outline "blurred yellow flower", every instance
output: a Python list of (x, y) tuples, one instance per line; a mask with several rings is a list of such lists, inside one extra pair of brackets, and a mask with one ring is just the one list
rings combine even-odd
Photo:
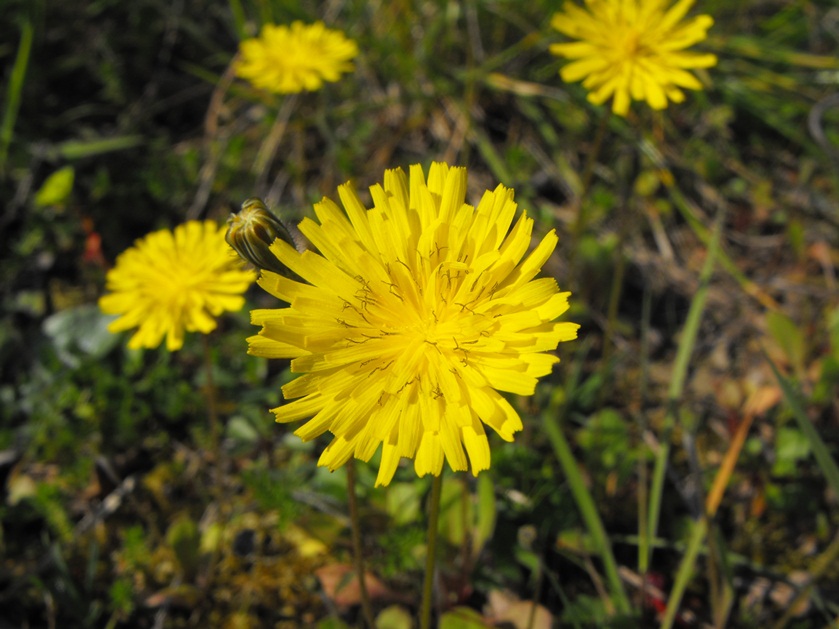
[(320, 21), (307, 26), (297, 20), (289, 26), (265, 25), (259, 37), (240, 42), (240, 57), (236, 64), (236, 74), (261, 89), (277, 93), (294, 93), (319, 90), (324, 82), (336, 82), (342, 73), (354, 71), (354, 67), (351, 61), (358, 53), (357, 45), (353, 40), (346, 38), (341, 31), (329, 29)]
[(588, 101), (600, 105), (613, 96), (612, 108), (614, 113), (625, 117), (628, 112), (631, 100), (645, 100), (654, 110), (666, 109), (669, 100), (678, 104), (686, 98), (680, 88), (699, 90), (703, 86), (688, 69), (712, 67), (717, 61), (716, 55), (685, 52), (687, 48), (705, 39), (714, 19), (707, 15), (701, 15), (682, 21), (695, 0), (679, 0), (669, 9), (670, 0), (586, 0), (587, 11), (571, 2), (565, 2), (562, 11), (555, 14), (551, 23), (554, 28), (578, 42), (550, 45), (553, 54), (574, 60), (561, 70), (560, 75), (565, 82), (583, 81), (583, 86), (589, 90)]
[(217, 327), (215, 318), (223, 312), (240, 310), (244, 304), (243, 294), (255, 279), (255, 272), (246, 270), (225, 241), (225, 228), (212, 221), (189, 221), (171, 230), (162, 230), (149, 234), (118, 256), (115, 266), (108, 272), (106, 280), (109, 293), (99, 299), (100, 309), (107, 314), (122, 315), (110, 324), (109, 330), (115, 333), (138, 327), (128, 344), (131, 349), (158, 347), (166, 335), (166, 348), (171, 352), (182, 348), (185, 330), (208, 333)]
[(523, 214), (513, 223), (517, 209), (512, 190), (501, 185), (484, 193), (477, 207), (465, 204), (467, 170), (435, 162), (426, 178), (420, 165), (411, 166), (409, 179), (401, 169), (385, 171), (384, 184), (370, 187), (373, 209), (366, 209), (349, 183), (338, 188), (344, 211), (327, 198), (314, 206), (318, 222), (306, 218), (298, 227), (318, 251), (300, 252), (279, 238), (270, 247), (281, 263), (309, 283), (302, 283), (263, 269), (259, 284), (290, 307), (252, 311), (252, 323), (263, 326), (258, 336), (249, 338), (249, 352), (262, 357), (292, 359), (291, 370), (302, 375), (282, 388), (285, 399), (295, 400), (273, 410), (279, 423), (311, 418), (294, 433), (306, 441), (329, 431), (335, 436), (318, 461), (333, 471), (353, 457), (368, 461), (383, 443), (377, 486), (390, 483), (401, 457), (412, 458), (417, 475), (440, 475), (444, 458), (453, 470), (471, 470), (474, 475), (490, 466), (490, 450), (484, 426), (490, 427), (508, 442), (523, 427), (518, 413), (500, 392), (532, 396), (538, 378), (548, 374), (559, 359), (551, 353), (561, 341), (576, 339), (578, 324), (553, 321), (568, 309), (569, 292), (560, 293), (553, 277), (535, 279), (559, 239), (551, 230), (527, 257), (534, 221)]

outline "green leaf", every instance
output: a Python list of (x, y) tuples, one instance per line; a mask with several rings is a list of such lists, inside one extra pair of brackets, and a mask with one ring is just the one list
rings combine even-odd
[(441, 616), (439, 625), (440, 629), (486, 629), (492, 626), (485, 623), (483, 617), (476, 611), (466, 607), (457, 607)]
[(772, 469), (772, 474), (778, 476), (788, 476), (795, 474), (797, 462), (810, 454), (811, 450), (809, 442), (806, 437), (800, 430), (789, 427), (785, 427), (778, 430), (776, 437), (776, 442), (775, 449), (776, 459)]
[(245, 417), (238, 415), (233, 417), (228, 421), (226, 430), (227, 436), (237, 443), (253, 445), (258, 441), (260, 436), (258, 431), (254, 427)]
[(66, 166), (50, 174), (36, 194), (34, 198), (35, 205), (39, 207), (60, 206), (64, 206), (73, 190), (75, 172), (72, 166)]
[(179, 517), (170, 525), (166, 535), (167, 542), (173, 550), (183, 574), (188, 578), (195, 573), (197, 568), (200, 548), (200, 537), (197, 525), (189, 516), (184, 515)]
[(797, 372), (803, 371), (806, 351), (805, 337), (800, 327), (780, 312), (773, 311), (767, 314), (767, 325), (769, 334), (783, 351), (787, 359)]
[(386, 509), (394, 524), (398, 526), (408, 525), (417, 521), (420, 516), (421, 508), (421, 493), (419, 489), (419, 485), (415, 483), (404, 483), (394, 482), (387, 487), (386, 496)]
[(403, 607), (395, 605), (384, 609), (375, 619), (375, 629), (413, 629), (413, 620), (409, 612)]
[(817, 462), (834, 493), (839, 497), (839, 469), (828, 448), (817, 430), (808, 417), (801, 403), (798, 393), (790, 382), (782, 376), (773, 362), (764, 353), (764, 355), (781, 387), (786, 402), (792, 411), (803, 434), (807, 437)]
[(128, 135), (107, 138), (84, 140), (70, 140), (61, 144), (57, 147), (59, 156), (69, 160), (85, 158), (117, 151), (129, 149), (141, 145), (144, 141), (143, 136), (137, 135)]
[(458, 547), (462, 545), (466, 532), (471, 526), (473, 512), (471, 497), (465, 482), (460, 479), (443, 483), (441, 502), (441, 507), (439, 523), (439, 534), (451, 544)]
[(110, 333), (107, 328), (115, 318), (102, 313), (96, 305), (85, 304), (80, 306), (59, 311), (46, 319), (43, 324), (43, 329), (46, 335), (51, 338), (60, 359), (69, 367), (77, 367), (85, 356), (100, 360), (120, 341), (121, 336)]
[(495, 527), (497, 512), (493, 479), (488, 473), (478, 475), (477, 484), (477, 519), (473, 533), (473, 557), (477, 557), (486, 542), (492, 538)]

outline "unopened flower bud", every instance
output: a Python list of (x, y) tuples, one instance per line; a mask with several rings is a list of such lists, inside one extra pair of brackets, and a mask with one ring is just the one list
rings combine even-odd
[(227, 243), (244, 259), (259, 269), (271, 271), (286, 276), (293, 275), (291, 271), (282, 264), (270, 250), (270, 246), (278, 237), (294, 247), (295, 243), (290, 233), (280, 220), (270, 212), (260, 198), (249, 198), (243, 203), (240, 211), (231, 215), (228, 221), (228, 229), (225, 236)]

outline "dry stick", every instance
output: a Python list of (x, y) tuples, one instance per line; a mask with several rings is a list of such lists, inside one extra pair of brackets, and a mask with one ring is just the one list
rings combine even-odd
[(375, 623), (368, 591), (366, 586), (364, 561), (361, 538), (360, 522), (356, 490), (356, 477), (354, 459), (350, 458), (347, 464), (348, 499), (351, 525), (351, 531), (356, 577), (358, 579), (362, 610), (363, 615), (367, 624), (371, 629), (375, 628)]
[(431, 629), (432, 606), (434, 577), (436, 557), (438, 526), (440, 507), (443, 469), (439, 474), (433, 478), (429, 508), (427, 539), (427, 551), (420, 621), (420, 629)]
[(218, 132), (218, 119), (225, 95), (235, 77), (235, 68), (239, 58), (238, 53), (232, 60), (219, 80), (210, 101), (204, 123), (204, 128), (207, 156), (199, 174), (199, 186), (192, 204), (187, 213), (187, 219), (196, 219), (203, 211), (209, 197), (222, 152), (221, 148), (215, 142)]
[(298, 100), (297, 94), (292, 94), (283, 102), (268, 136), (260, 147), (252, 167), (252, 174), (257, 176), (256, 188), (257, 192), (264, 187), (267, 180), (267, 174), (275, 157), (280, 143), (287, 127), (289, 119)]

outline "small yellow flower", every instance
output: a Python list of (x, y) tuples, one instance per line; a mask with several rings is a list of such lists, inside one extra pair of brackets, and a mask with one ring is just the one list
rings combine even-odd
[(329, 29), (320, 21), (309, 26), (297, 21), (290, 26), (265, 25), (259, 37), (242, 41), (240, 45), (240, 58), (236, 65), (236, 74), (258, 88), (277, 93), (294, 93), (319, 90), (324, 82), (336, 82), (342, 73), (354, 71), (354, 67), (351, 61), (358, 53), (357, 45), (340, 31)]
[(644, 100), (655, 110), (665, 109), (669, 101), (680, 103), (686, 98), (680, 88), (700, 90), (703, 86), (688, 69), (712, 67), (717, 61), (716, 55), (685, 52), (687, 48), (705, 39), (714, 20), (706, 14), (682, 21), (695, 0), (679, 0), (669, 9), (670, 0), (586, 0), (587, 11), (571, 2), (565, 2), (562, 12), (553, 15), (552, 27), (578, 42), (551, 45), (550, 50), (553, 54), (574, 60), (560, 71), (562, 79), (567, 82), (583, 81), (583, 86), (589, 90), (588, 101), (600, 105), (613, 96), (612, 108), (614, 113), (625, 117), (628, 112), (631, 100)]
[(109, 330), (115, 333), (138, 327), (128, 344), (131, 349), (158, 347), (165, 335), (167, 350), (172, 351), (182, 348), (185, 330), (208, 333), (217, 327), (215, 318), (223, 312), (240, 310), (244, 304), (243, 294), (255, 279), (255, 273), (244, 269), (242, 263), (232, 252), (225, 240), (225, 228), (212, 221), (189, 221), (173, 229), (154, 232), (137, 241), (133, 246), (119, 255), (115, 265), (107, 274), (107, 288), (111, 293), (99, 298), (100, 309), (107, 314), (123, 315), (110, 324)]
[(291, 359), (291, 370), (302, 375), (282, 388), (285, 399), (293, 401), (272, 410), (280, 423), (310, 418), (295, 434), (307, 441), (328, 431), (335, 436), (318, 461), (333, 471), (353, 457), (366, 461), (382, 446), (377, 485), (389, 484), (402, 457), (413, 459), (417, 475), (440, 474), (444, 458), (453, 470), (471, 470), (474, 475), (490, 466), (490, 449), (484, 426), (490, 427), (508, 442), (523, 427), (518, 413), (500, 392), (532, 396), (538, 378), (548, 374), (559, 359), (552, 352), (560, 342), (576, 339), (578, 324), (554, 321), (567, 310), (569, 293), (560, 293), (553, 277), (535, 279), (559, 239), (551, 230), (528, 256), (534, 221), (522, 213), (517, 220), (513, 191), (501, 185), (485, 193), (476, 208), (465, 203), (467, 170), (436, 162), (430, 169), (427, 181), (420, 165), (411, 166), (409, 179), (401, 169), (385, 171), (384, 184), (370, 188), (374, 208), (366, 209), (349, 183), (338, 188), (344, 211), (328, 198), (315, 205), (318, 222), (306, 218), (298, 227), (320, 253), (299, 251), (279, 238), (270, 247), (280, 262), (308, 284), (264, 270), (258, 283), (290, 307), (252, 311), (252, 323), (263, 326), (258, 336), (249, 338), (249, 352), (262, 357)]

